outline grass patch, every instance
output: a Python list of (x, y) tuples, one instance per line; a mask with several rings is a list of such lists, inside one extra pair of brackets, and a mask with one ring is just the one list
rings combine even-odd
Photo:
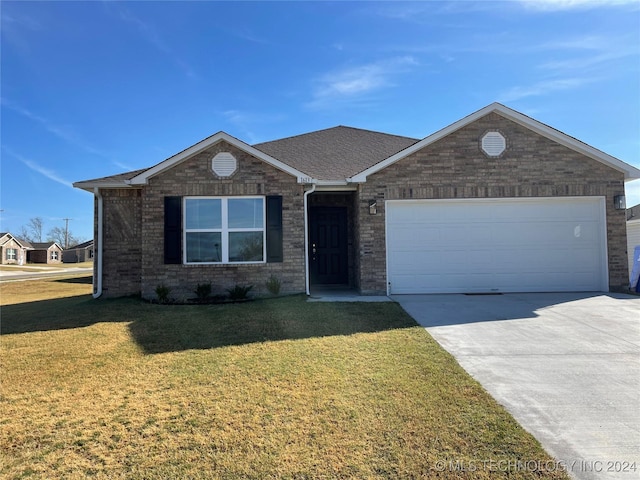
[[(0, 401), (0, 476), (22, 478), (238, 478), (569, 478), (561, 472), (503, 471), (441, 469), (441, 462), (518, 461), (549, 461), (547, 453), (396, 304), (308, 303), (298, 296), (227, 305), (197, 306), (164, 306), (145, 303), (133, 298), (94, 301), (88, 295), (65, 297), (58, 293), (55, 299), (13, 304), (2, 307), (2, 362), (3, 392)], [(71, 289), (78, 284), (55, 283)]]
[(93, 262), (83, 262), (79, 263), (67, 263), (45, 264), (31, 263), (23, 265), (0, 265), (0, 271), (6, 271), (45, 272), (51, 270), (65, 269), (82, 268), (93, 268)]
[[(79, 275), (75, 274), (56, 278), (24, 281), (6, 281), (0, 282), (0, 306), (23, 304), (40, 301), (49, 301), (53, 299), (64, 298), (90, 294), (92, 291), (92, 275)], [(46, 311), (41, 313), (46, 319)], [(3, 320), (7, 320), (5, 313)], [(29, 309), (34, 307), (32, 306), (26, 308)]]

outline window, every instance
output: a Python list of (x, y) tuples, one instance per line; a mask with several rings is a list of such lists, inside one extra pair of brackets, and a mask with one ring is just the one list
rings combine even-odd
[(265, 210), (263, 197), (187, 197), (184, 201), (184, 263), (262, 263), (265, 258)]
[(51, 252), (51, 260), (58, 260), (58, 251), (54, 251), (56, 250), (52, 251)]
[(17, 253), (16, 249), (12, 248), (7, 248), (6, 251), (6, 260), (16, 260), (16, 253)]

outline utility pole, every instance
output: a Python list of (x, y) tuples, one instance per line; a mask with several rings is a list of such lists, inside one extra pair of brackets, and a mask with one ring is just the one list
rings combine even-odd
[(66, 249), (69, 247), (68, 242), (68, 225), (70, 220), (73, 220), (69, 218), (63, 218), (63, 219), (65, 222), (65, 242), (64, 249)]

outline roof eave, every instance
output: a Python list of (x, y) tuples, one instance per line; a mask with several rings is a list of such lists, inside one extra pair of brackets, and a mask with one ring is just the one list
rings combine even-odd
[(501, 104), (491, 104), (495, 106), (495, 112), (508, 119), (523, 126), (564, 146), (617, 170), (625, 175), (625, 182), (635, 180), (640, 178), (640, 169), (589, 145), (547, 125), (509, 108)]
[(122, 182), (93, 182), (76, 182), (71, 185), (75, 188), (82, 189), (91, 193), (93, 193), (96, 188), (110, 189), (131, 188), (135, 188), (126, 181)]
[(312, 178), (300, 171), (274, 158), (236, 138), (226, 133), (221, 131), (174, 155), (129, 180), (130, 185), (143, 185), (147, 184), (150, 178), (167, 170), (179, 163), (222, 141), (224, 141), (245, 152), (284, 172), (296, 177), (298, 183), (311, 183)]
[(493, 103), (481, 109), (426, 137), (422, 140), (391, 156), (375, 165), (351, 177), (350, 181), (360, 183), (366, 182), (367, 177), (427, 146), (464, 127), (490, 113), (496, 113), (558, 143), (604, 164), (624, 174), (625, 182), (640, 178), (640, 169), (639, 169), (563, 133), (499, 103)]

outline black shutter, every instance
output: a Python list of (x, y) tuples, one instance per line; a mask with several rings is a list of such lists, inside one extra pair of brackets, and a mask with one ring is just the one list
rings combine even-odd
[(182, 264), (181, 248), (182, 238), (182, 197), (165, 197), (164, 202), (164, 264)]
[(267, 262), (283, 262), (283, 237), (282, 214), (282, 196), (266, 196), (266, 240)]

